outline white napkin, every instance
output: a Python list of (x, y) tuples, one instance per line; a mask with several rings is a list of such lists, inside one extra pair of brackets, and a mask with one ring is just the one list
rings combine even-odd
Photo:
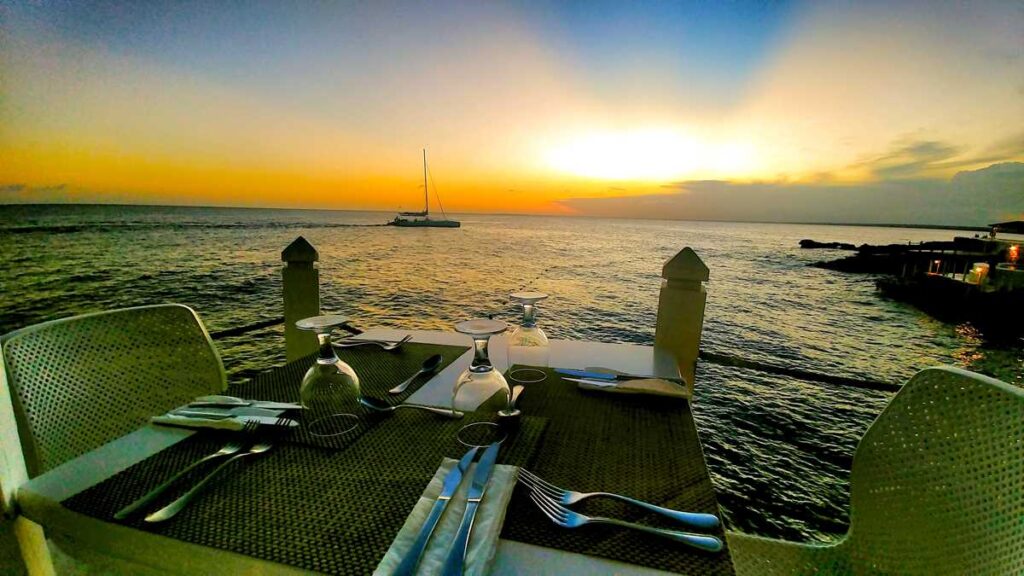
[[(481, 576), (487, 574), (496, 549), (499, 536), (516, 481), (518, 469), (514, 466), (496, 465), (474, 521), (466, 557), (464, 574)], [(374, 576), (387, 576), (394, 572), (416, 539), (422, 526), (442, 489), (444, 478), (450, 470), (459, 465), (456, 460), (445, 458), (374, 572)], [(464, 476), (458, 489), (443, 513), (423, 554), (416, 573), (420, 575), (430, 575), (441, 574), (450, 544), (458, 530), (466, 504), (467, 495), (476, 467), (474, 463)]]

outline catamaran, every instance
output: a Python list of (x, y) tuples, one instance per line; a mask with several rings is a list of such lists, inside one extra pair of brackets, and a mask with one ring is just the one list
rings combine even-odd
[[(424, 148), (423, 154), (424, 190), (424, 207), (423, 211), (415, 212), (400, 212), (388, 225), (404, 227), (433, 227), (456, 228), (460, 227), (460, 221), (448, 219), (441, 206), (442, 219), (431, 219), (429, 216), (429, 207), (427, 175), (426, 152)], [(440, 207), (440, 199), (438, 202)]]

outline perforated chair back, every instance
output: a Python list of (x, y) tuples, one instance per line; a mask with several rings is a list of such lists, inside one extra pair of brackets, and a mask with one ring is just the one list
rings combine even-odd
[(2, 342), (3, 360), (14, 413), (29, 475), (34, 476), (98, 447), (145, 424), (149, 417), (184, 403), (199, 395), (219, 393), (225, 388), (226, 378), (221, 359), (200, 319), (192, 309), (181, 305), (155, 305), (90, 314), (35, 325), (5, 335)]
[(863, 437), (855, 453), (851, 478), (851, 528), (843, 547), (857, 573), (916, 574), (1024, 574), (1024, 390), (965, 370), (943, 367), (920, 371), (901, 389)]

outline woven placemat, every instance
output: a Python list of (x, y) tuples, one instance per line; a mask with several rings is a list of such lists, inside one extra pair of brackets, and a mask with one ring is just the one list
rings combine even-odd
[[(435, 354), (441, 354), (444, 360), (436, 372), (441, 371), (469, 349), (468, 347), (409, 342), (394, 351), (386, 351), (374, 346), (366, 346), (344, 349), (335, 349), (339, 358), (350, 365), (359, 377), (361, 394), (395, 405), (400, 404), (430, 379), (429, 375), (418, 377), (403, 394), (391, 395), (387, 391), (419, 370), (426, 359)], [(230, 386), (227, 393), (234, 396), (252, 399), (281, 402), (298, 402), (300, 385), (305, 374), (316, 358), (314, 354), (261, 374), (248, 382)], [(284, 441), (332, 449), (342, 449), (366, 432), (373, 419), (362, 422), (349, 432), (331, 437), (320, 437), (309, 434), (305, 426), (296, 427)], [(355, 414), (365, 412), (357, 404), (357, 397), (353, 389), (350, 400)], [(293, 416), (302, 422), (302, 413)]]
[[(422, 411), (405, 410), (375, 424), (341, 451), (329, 451), (301, 444), (285, 444), (232, 470), (177, 516), (162, 524), (147, 524), (138, 516), (122, 524), (192, 543), (217, 548), (318, 572), (347, 575), (369, 575), (381, 559), (444, 457), (460, 458), (466, 449), (455, 439), (457, 431), (468, 422), (490, 418), (488, 414), (472, 413), (463, 420), (446, 420)], [(218, 449), (224, 442), (223, 434), (199, 433), (64, 501), (64, 507), (111, 523), (115, 512), (191, 462)], [(498, 462), (520, 465), (528, 461), (539, 442), (547, 421), (542, 418), (524, 417), (515, 433), (505, 441)], [(198, 479), (198, 474), (152, 505), (153, 511), (173, 500)]]
[[(541, 449), (536, 452), (526, 468), (557, 486), (583, 492), (604, 491), (622, 494), (678, 510), (719, 514), (718, 506), (688, 403), (684, 400), (583, 391), (546, 368), (547, 377), (543, 382), (527, 384), (518, 404), (525, 414), (549, 419)], [(518, 486), (512, 499), (501, 537), (542, 546), (608, 558), (677, 573), (724, 575), (734, 574), (727, 550), (714, 554), (700, 552), (678, 543), (630, 530), (606, 526), (586, 526), (571, 530), (555, 526), (533, 506), (522, 486)], [(572, 507), (586, 515), (610, 517), (678, 530), (681, 525), (636, 507), (605, 498), (591, 498)], [(725, 541), (721, 528), (713, 533)]]

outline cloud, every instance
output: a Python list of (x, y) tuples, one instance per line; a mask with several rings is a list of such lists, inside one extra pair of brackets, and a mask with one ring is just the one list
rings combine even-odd
[(946, 168), (945, 163), (956, 157), (960, 153), (959, 149), (951, 145), (936, 141), (916, 141), (897, 146), (894, 150), (856, 165), (867, 170), (873, 178), (885, 180), (915, 178)]
[(963, 147), (935, 140), (900, 140), (885, 153), (875, 155), (849, 166), (848, 170), (864, 174), (868, 179), (887, 180), (941, 178), (959, 170), (978, 167), (1020, 158), (1024, 158), (1024, 131), (998, 139), (974, 154), (965, 154)]
[[(982, 151), (982, 158), (991, 158), (993, 161), (1001, 159), (1024, 157), (1024, 130), (1015, 134), (997, 140)], [(1024, 90), (1022, 90), (1022, 96), (1024, 96)]]
[[(808, 183), (772, 182), (740, 183), (720, 180), (688, 181), (675, 184), (673, 193), (607, 198), (568, 199), (561, 204), (580, 215), (613, 217), (703, 220), (902, 224), (983, 225), (1002, 220), (1021, 219), (1024, 214), (1024, 162), (1006, 162), (978, 170), (958, 172), (953, 179), (923, 178), (900, 178), (855, 185), (825, 181)], [(907, 149), (907, 155), (881, 158), (881, 166), (894, 169), (896, 174), (913, 174), (913, 165), (944, 159), (947, 153), (941, 146), (914, 146)]]
[(6, 194), (21, 193), (28, 187), (24, 184), (8, 184), (4, 185), (0, 185), (0, 194)]
[(31, 186), (24, 183), (10, 183), (6, 184), (0, 184), (0, 201), (9, 202), (28, 202), (35, 201), (39, 202), (62, 201), (67, 200), (67, 184), (63, 184), (40, 186)]

